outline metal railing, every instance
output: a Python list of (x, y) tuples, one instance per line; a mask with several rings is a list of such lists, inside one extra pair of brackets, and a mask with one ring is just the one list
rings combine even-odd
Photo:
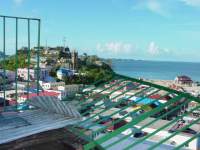
[[(14, 36), (12, 36), (12, 39), (16, 39), (14, 40), (15, 50), (15, 99), (17, 102), (18, 98), (18, 66), (19, 60), (18, 56), (19, 44), (20, 37), (19, 32), (19, 23), (23, 21), (26, 25), (25, 24), (27, 35), (23, 36), (23, 38), (26, 37), (27, 41), (27, 48), (28, 46), (27, 53), (27, 60), (28, 78), (26, 82), (27, 82), (27, 99), (29, 99), (30, 87), (30, 70), (31, 60), (30, 62), (31, 54), (31, 26), (33, 22), (37, 24), (37, 31), (36, 36), (38, 37), (35, 37), (37, 40), (35, 47), (37, 47), (37, 64), (36, 68), (37, 74), (36, 82), (37, 86), (37, 94), (39, 94), (39, 89), (40, 85), (39, 84), (40, 68), (39, 64), (40, 56), (40, 36), (41, 20), (37, 18), (28, 18), (22, 17), (8, 16), (0, 15), (0, 24), (2, 24), (2, 34), (0, 37), (1, 40), (2, 38), (2, 46), (3, 58), (2, 62), (3, 76), (3, 89), (2, 87), (3, 93), (3, 98), (4, 102), (3, 103), (3, 108), (5, 112), (6, 104), (6, 64), (5, 64), (7, 57), (6, 59), (7, 45), (6, 43), (7, 39), (7, 34), (6, 30), (10, 23), (15, 24), (14, 31)], [(9, 20), (9, 22), (6, 21)]]
[[(89, 142), (83, 148), (87, 150), (96, 148), (99, 149), (114, 149), (117, 147), (112, 147), (122, 143), (133, 135), (133, 133), (131, 133), (121, 136), (124, 131), (126, 131), (139, 124), (146, 119), (151, 118), (153, 119), (137, 129), (141, 131), (153, 124), (157, 123), (168, 116), (174, 115), (178, 112), (181, 112), (177, 117), (169, 121), (161, 127), (156, 128), (154, 132), (150, 133), (143, 137), (138, 139), (134, 139), (131, 143), (126, 143), (122, 149), (132, 149), (154, 136), (159, 132), (164, 130), (174, 125), (178, 121), (192, 113), (194, 111), (200, 109), (200, 99), (192, 96), (188, 94), (184, 93), (165, 87), (140, 80), (116, 74), (110, 81), (105, 83), (110, 85), (102, 90), (102, 84), (100, 87), (101, 90), (97, 92), (98, 86), (90, 90), (91, 95), (80, 101), (81, 108), (87, 108), (84, 112), (80, 111), (81, 114), (87, 117), (76, 125), (72, 126), (70, 130), (74, 133), (83, 138)], [(154, 108), (150, 110), (147, 109), (145, 112), (133, 118), (131, 114), (135, 114), (143, 110), (147, 107), (158, 102), (158, 99), (152, 99), (152, 101), (137, 108), (115, 120), (107, 124), (101, 124), (101, 122), (106, 122), (105, 118), (101, 118), (97, 119), (100, 115), (106, 114), (108, 118), (114, 118), (122, 112), (128, 109), (132, 108), (139, 103), (147, 99), (153, 95), (159, 95), (160, 95), (159, 99), (162, 99), (170, 95), (173, 97), (164, 103), (160, 103), (159, 107)], [(161, 139), (150, 145), (148, 149), (154, 149), (160, 146), (172, 138), (191, 126), (200, 122), (200, 117), (196, 120), (187, 125), (183, 128), (178, 130), (162, 139)], [(172, 146), (177, 149), (183, 148), (187, 144), (198, 137), (199, 133), (198, 133), (187, 140), (176, 146)], [(187, 111), (182, 112), (183, 108), (188, 105), (191, 101), (195, 101), (198, 105), (198, 106)], [(128, 119), (130, 121), (115, 130), (111, 132), (107, 132), (112, 127)], [(118, 106), (125, 102), (132, 97), (138, 97), (137, 101), (132, 101), (122, 106), (120, 106), (118, 110), (117, 107)], [(108, 97), (106, 101), (110, 101), (110, 103), (106, 108), (105, 99), (104, 101), (105, 96), (110, 96), (115, 93), (118, 93), (113, 97), (109, 98)], [(135, 86), (129, 89), (123, 90), (121, 89), (131, 83)], [(116, 98), (120, 98), (115, 102), (111, 102)], [(170, 109), (164, 113), (163, 112), (166, 108)], [(112, 81), (117, 78), (116, 82), (112, 83)], [(156, 117), (151, 117), (157, 114), (160, 114)], [(145, 86), (145, 88), (138, 88), (141, 86)], [(125, 99), (123, 97), (129, 92)], [(98, 95), (101, 94), (99, 98), (94, 95)], [(118, 139), (113, 140), (116, 136)]]

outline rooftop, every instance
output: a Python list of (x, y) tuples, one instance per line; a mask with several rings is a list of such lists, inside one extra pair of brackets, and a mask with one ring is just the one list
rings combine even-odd
[[(92, 130), (92, 134), (87, 134), (89, 143), (85, 145), (84, 149), (89, 149), (100, 146), (103, 149), (114, 149), (117, 147), (124, 147), (121, 149), (136, 149), (141, 146), (145, 149), (166, 149), (182, 148), (189, 143), (189, 150), (196, 146), (194, 139), (198, 137), (199, 133), (189, 135), (181, 132), (188, 128), (194, 129), (197, 133), (199, 130), (200, 117), (192, 121), (181, 129), (177, 129), (174, 133), (168, 133), (169, 129), (173, 127), (182, 117), (191, 115), (193, 111), (200, 109), (200, 104), (190, 110), (186, 111), (187, 104), (193, 101), (200, 102), (200, 100), (188, 94), (177, 91), (161, 86), (144, 81), (120, 75), (115, 74), (111, 80), (92, 88), (86, 87), (89, 90), (82, 96), (86, 99), (81, 98), (79, 110), (82, 116), (85, 116), (85, 119), (77, 124), (77, 126)], [(132, 133), (124, 134), (124, 133), (134, 127), (138, 127), (139, 130), (144, 131), (148, 131), (147, 135), (139, 139), (131, 140)], [(128, 120), (128, 122), (111, 132), (108, 132), (111, 126), (118, 124), (119, 122), (124, 120)], [(111, 118), (118, 116), (118, 119), (103, 125), (99, 122), (106, 121), (106, 117), (99, 117), (103, 115)], [(152, 103), (158, 102), (158, 99), (162, 99), (167, 97), (167, 101), (160, 103), (159, 106), (151, 107)], [(83, 135), (87, 133), (83, 130), (77, 132), (77, 127), (72, 129), (78, 135)], [(130, 83), (134, 85), (132, 88), (125, 90), (120, 90)], [(177, 145), (173, 145), (168, 141), (172, 141), (178, 137), (182, 139), (177, 141), (176, 140)], [(129, 99), (134, 99), (137, 97), (136, 101), (134, 100), (127, 103), (127, 98), (126, 93), (130, 93), (128, 95)], [(169, 120), (162, 120), (171, 115), (175, 117)], [(128, 113), (123, 115), (118, 115), (123, 111), (128, 110)], [(111, 94), (115, 93), (115, 95), (109, 99), (108, 98)], [(162, 138), (158, 138), (158, 134), (162, 135)], [(170, 144), (170, 146), (163, 146), (166, 144)], [(158, 96), (151, 96), (160, 94)], [(144, 104), (140, 105), (142, 101)], [(108, 141), (111, 143), (107, 145)]]
[(32, 135), (43, 132), (68, 126), (69, 125), (75, 124), (76, 122), (80, 121), (80, 116), (79, 114), (74, 107), (69, 104), (67, 104), (56, 99), (51, 97), (47, 97), (41, 96), (43, 97), (38, 97), (28, 102), (30, 105), (36, 107), (32, 110), (28, 110), (21, 112), (7, 112), (1, 113), (0, 122), (0, 144), (7, 143)]
[(43, 91), (39, 93), (39, 95), (36, 93), (31, 93), (23, 95), (21, 95), (21, 98), (27, 98), (25, 99), (29, 98), (31, 99), (31, 98), (39, 96), (57, 96), (60, 94), (58, 92), (52, 91)]

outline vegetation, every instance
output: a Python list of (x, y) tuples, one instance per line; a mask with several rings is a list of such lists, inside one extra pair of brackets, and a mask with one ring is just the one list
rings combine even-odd
[[(78, 74), (72, 76), (66, 77), (62, 80), (64, 80), (66, 84), (91, 84), (97, 81), (102, 80), (102, 82), (109, 80), (111, 77), (112, 79), (113, 71), (109, 65), (103, 62), (102, 63), (101, 65), (95, 63), (98, 61), (101, 61), (101, 59), (97, 56), (96, 55), (88, 56), (85, 52), (79, 60), (78, 70)], [(49, 74), (51, 76), (56, 78), (56, 74), (57, 70), (62, 66), (58, 65), (54, 65)], [(68, 58), (70, 57), (65, 53), (69, 51), (64, 52), (60, 51), (58, 55), (58, 59), (64, 57), (64, 56)]]
[(79, 68), (79, 75), (77, 75), (70, 77), (66, 77), (64, 81), (65, 81), (66, 84), (74, 84), (72, 83), (81, 84), (91, 84), (95, 82), (100, 80), (105, 81), (106, 81), (112, 78), (113, 72), (113, 71), (110, 66), (105, 63), (102, 62), (102, 65), (95, 64), (96, 61), (101, 61), (99, 60), (101, 59), (96, 56), (90, 56), (84, 55), (87, 57), (85, 58), (78, 63), (80, 63)]
[(2, 91), (2, 86), (5, 82), (5, 84), (9, 83), (8, 79), (6, 78), (5, 80), (2, 75), (0, 78), (0, 88)]
[(105, 64), (102, 66), (90, 65), (82, 66), (79, 72), (80, 73), (79, 75), (75, 75), (70, 77), (65, 77), (64, 81), (65, 81), (66, 84), (91, 84), (97, 81), (102, 80), (102, 82), (105, 81), (110, 80), (108, 79), (112, 78), (113, 71)]
[[(85, 53), (84, 53), (78, 63), (78, 74), (69, 77), (65, 77), (64, 80), (66, 84), (91, 84), (95, 82), (100, 80), (105, 81), (109, 80), (112, 76), (113, 75), (113, 71), (110, 66), (106, 63), (102, 62), (100, 58), (95, 55), (89, 56)], [(27, 48), (24, 48), (18, 51), (18, 63), (17, 67), (20, 68), (24, 68), (28, 67), (28, 63), (27, 60), (28, 56), (28, 52)], [(14, 71), (16, 68), (16, 55), (13, 55), (6, 58), (5, 62), (1, 61), (0, 62), (0, 66), (2, 69), (5, 63), (5, 69)], [(44, 55), (44, 50), (42, 53), (40, 50), (40, 55), (47, 57), (46, 64), (51, 65), (54, 67), (49, 71), (50, 76), (51, 76), (56, 78), (56, 74), (57, 70), (61, 67), (61, 64), (55, 64), (57, 63), (52, 61), (53, 58), (45, 54)], [(57, 59), (53, 59), (56, 61), (60, 58), (70, 58), (70, 52), (69, 48), (66, 48), (64, 52), (61, 47), (57, 47), (58, 52), (59, 51), (58, 55), (53, 57)], [(30, 52), (30, 56), (38, 55), (37, 54), (37, 53), (33, 48)], [(32, 62), (30, 66), (34, 65)]]
[[(13, 55), (9, 57), (5, 60), (5, 62), (3, 60), (0, 62), (0, 66), (2, 69), (5, 63), (5, 67), (6, 70), (10, 70), (14, 71), (16, 68), (16, 59), (15, 55)], [(27, 58), (25, 54), (20, 53), (18, 56), (18, 68), (24, 68), (28, 66), (28, 64), (26, 58)]]

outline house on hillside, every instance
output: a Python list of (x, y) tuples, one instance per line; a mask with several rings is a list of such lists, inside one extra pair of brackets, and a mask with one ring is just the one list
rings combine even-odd
[(83, 85), (77, 84), (73, 84), (69, 85), (59, 86), (58, 89), (59, 91), (63, 91), (66, 92), (67, 97), (68, 96), (76, 94), (80, 89)]
[[(37, 70), (36, 68), (32, 69), (29, 69), (29, 72), (28, 70), (28, 68), (18, 68), (17, 73), (18, 77), (22, 78), (24, 80), (29, 80), (27, 79), (34, 80), (38, 79), (37, 78)], [(46, 78), (48, 75), (49, 77), (49, 69), (47, 68), (41, 68), (39, 72), (40, 81), (41, 80), (42, 80)], [(29, 79), (28, 77), (28, 73), (29, 73)]]
[(45, 54), (54, 55), (58, 55), (59, 54), (59, 50), (55, 48), (50, 48), (52, 47), (48, 48), (45, 50)]
[(64, 77), (68, 77), (74, 75), (74, 71), (69, 69), (64, 68), (60, 68), (57, 72), (57, 78), (61, 80), (65, 79), (64, 78)]
[(53, 82), (46, 82), (40, 81), (40, 84), (44, 90), (51, 90), (49, 89), (54, 90), (58, 89), (59, 86), (65, 86), (65, 82), (55, 82), (57, 81)]

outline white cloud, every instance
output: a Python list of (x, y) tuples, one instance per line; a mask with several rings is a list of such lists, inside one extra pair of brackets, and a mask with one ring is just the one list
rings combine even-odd
[(125, 54), (129, 54), (133, 52), (135, 48), (132, 44), (128, 43), (118, 42), (110, 42), (108, 43), (103, 43), (105, 44), (98, 43), (96, 47), (96, 49), (100, 52), (105, 53), (103, 52), (108, 53), (115, 55)]
[(152, 12), (156, 14), (158, 14), (162, 16), (168, 17), (170, 16), (169, 9), (168, 11), (169, 7), (168, 2), (166, 2), (162, 0), (144, 0), (136, 2), (134, 6), (133, 7), (134, 10), (142, 10), (142, 9), (144, 10), (145, 9)]
[(151, 42), (148, 47), (148, 50), (149, 54), (154, 55), (160, 54), (159, 53), (159, 47), (154, 43), (156, 42)]
[(13, 0), (13, 1), (16, 5), (20, 5), (25, 1), (23, 0)]
[(200, 0), (180, 0), (183, 2), (187, 5), (193, 6), (196, 7), (200, 7)]
[(158, 55), (170, 53), (170, 50), (165, 48), (165, 49), (160, 48), (156, 43), (152, 41), (152, 43), (151, 41), (148, 47), (148, 53), (153, 56), (157, 56)]
[(146, 7), (151, 11), (164, 16), (166, 15), (166, 13), (162, 7), (162, 5), (159, 1), (153, 0), (151, 0), (146, 3)]

